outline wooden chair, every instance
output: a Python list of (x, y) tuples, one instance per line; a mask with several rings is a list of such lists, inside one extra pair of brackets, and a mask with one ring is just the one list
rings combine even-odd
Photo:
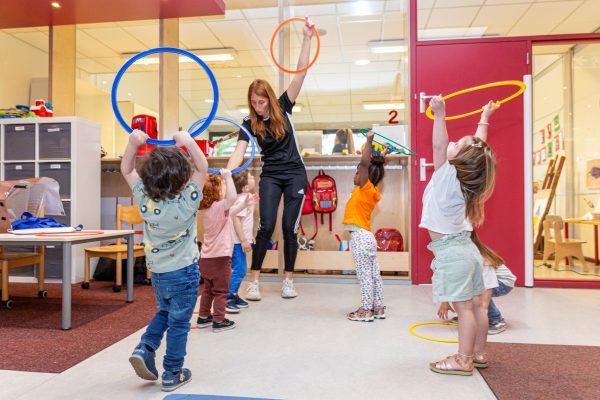
[(576, 257), (582, 265), (585, 273), (589, 270), (584, 255), (582, 246), (585, 241), (574, 239), (565, 239), (562, 231), (564, 227), (563, 219), (559, 216), (547, 215), (544, 220), (543, 224), (544, 234), (544, 252), (543, 256), (544, 264), (554, 253), (554, 269), (558, 270), (560, 260), (567, 256), (571, 269), (573, 265), (572, 257)]
[[(120, 237), (114, 245), (95, 247), (85, 249), (84, 280), (82, 284), (82, 289), (88, 289), (90, 285), (90, 258), (95, 257), (102, 257), (111, 259), (116, 261), (116, 281), (113, 287), (113, 291), (118, 292), (121, 290), (122, 282), (122, 260), (127, 260), (127, 244), (122, 244)], [(137, 205), (129, 206), (124, 206), (117, 204), (116, 229), (118, 230), (122, 229), (122, 222), (133, 225), (143, 222), (143, 220), (139, 213)], [(134, 257), (140, 257), (145, 255), (143, 246), (139, 245), (134, 245)], [(150, 271), (146, 270), (146, 278), (149, 282), (150, 276)]]
[(1, 290), (1, 303), (3, 307), (11, 309), (13, 305), (13, 301), (9, 297), (9, 270), (12, 269), (20, 268), (31, 265), (38, 265), (38, 271), (37, 278), (38, 282), (38, 297), (42, 298), (47, 297), (48, 293), (44, 289), (44, 279), (45, 275), (44, 266), (44, 246), (37, 247), (37, 252), (5, 252), (2, 245), (0, 247), (0, 260)]

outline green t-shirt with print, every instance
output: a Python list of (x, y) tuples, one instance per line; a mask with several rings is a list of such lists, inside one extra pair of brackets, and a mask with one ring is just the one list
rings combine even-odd
[(139, 180), (134, 185), (132, 190), (135, 202), (138, 206), (140, 214), (144, 220), (143, 235), (143, 244), (145, 251), (147, 266), (155, 273), (163, 273), (177, 270), (199, 261), (199, 253), (197, 243), (197, 218), (198, 208), (202, 198), (202, 191), (193, 182), (189, 182), (182, 192), (172, 199), (163, 200), (156, 202), (148, 197), (144, 190), (143, 182)]

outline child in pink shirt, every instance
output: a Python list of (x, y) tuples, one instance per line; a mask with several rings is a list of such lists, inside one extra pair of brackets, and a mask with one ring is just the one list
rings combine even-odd
[[(236, 328), (235, 323), (225, 318), (225, 310), (231, 274), (231, 257), (233, 249), (233, 225), (230, 215), (230, 209), (236, 201), (237, 193), (229, 170), (220, 169), (221, 176), (209, 174), (203, 189), (203, 198), (200, 204), (200, 208), (204, 227), (204, 238), (202, 245), (199, 266), (204, 282), (201, 297), (199, 315), (197, 322), (198, 329), (212, 325), (214, 333)], [(214, 311), (211, 316), (211, 307)]]

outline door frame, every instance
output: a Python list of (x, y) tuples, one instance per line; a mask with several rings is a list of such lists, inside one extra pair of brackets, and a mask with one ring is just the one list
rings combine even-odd
[[(409, 90), (410, 106), (411, 148), (416, 148), (416, 136), (414, 132), (417, 122), (419, 105), (416, 90), (416, 72), (418, 68), (416, 57), (417, 47), (422, 46), (465, 44), (477, 44), (522, 41), (526, 42), (529, 63), (526, 67), (527, 73), (523, 78), (527, 84), (527, 89), (524, 95), (524, 150), (523, 159), (525, 168), (524, 191), (524, 218), (523, 225), (525, 241), (524, 250), (525, 282), (518, 283), (519, 286), (533, 287), (580, 288), (600, 288), (600, 281), (570, 280), (566, 281), (556, 280), (542, 280), (534, 279), (533, 229), (531, 222), (533, 218), (533, 193), (530, 186), (533, 179), (533, 112), (532, 103), (533, 99), (532, 86), (532, 49), (534, 45), (541, 45), (600, 42), (600, 33), (572, 34), (482, 38), (418, 41), (417, 36), (418, 32), (417, 11), (417, 0), (409, 0), (409, 28), (410, 86)], [(418, 232), (418, 210), (421, 204), (417, 188), (419, 176), (418, 161), (415, 157), (411, 164), (411, 232), (410, 236), (411, 278), (414, 285), (418, 274), (418, 260), (416, 248), (416, 240)]]

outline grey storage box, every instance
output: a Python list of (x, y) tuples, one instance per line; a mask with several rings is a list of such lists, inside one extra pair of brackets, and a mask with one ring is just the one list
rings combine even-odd
[(71, 159), (71, 123), (55, 123), (53, 124), (39, 124), (39, 160), (50, 159)]
[(5, 125), (4, 148), (4, 160), (34, 160), (36, 155), (35, 148), (35, 124), (14, 124), (14, 125)]

